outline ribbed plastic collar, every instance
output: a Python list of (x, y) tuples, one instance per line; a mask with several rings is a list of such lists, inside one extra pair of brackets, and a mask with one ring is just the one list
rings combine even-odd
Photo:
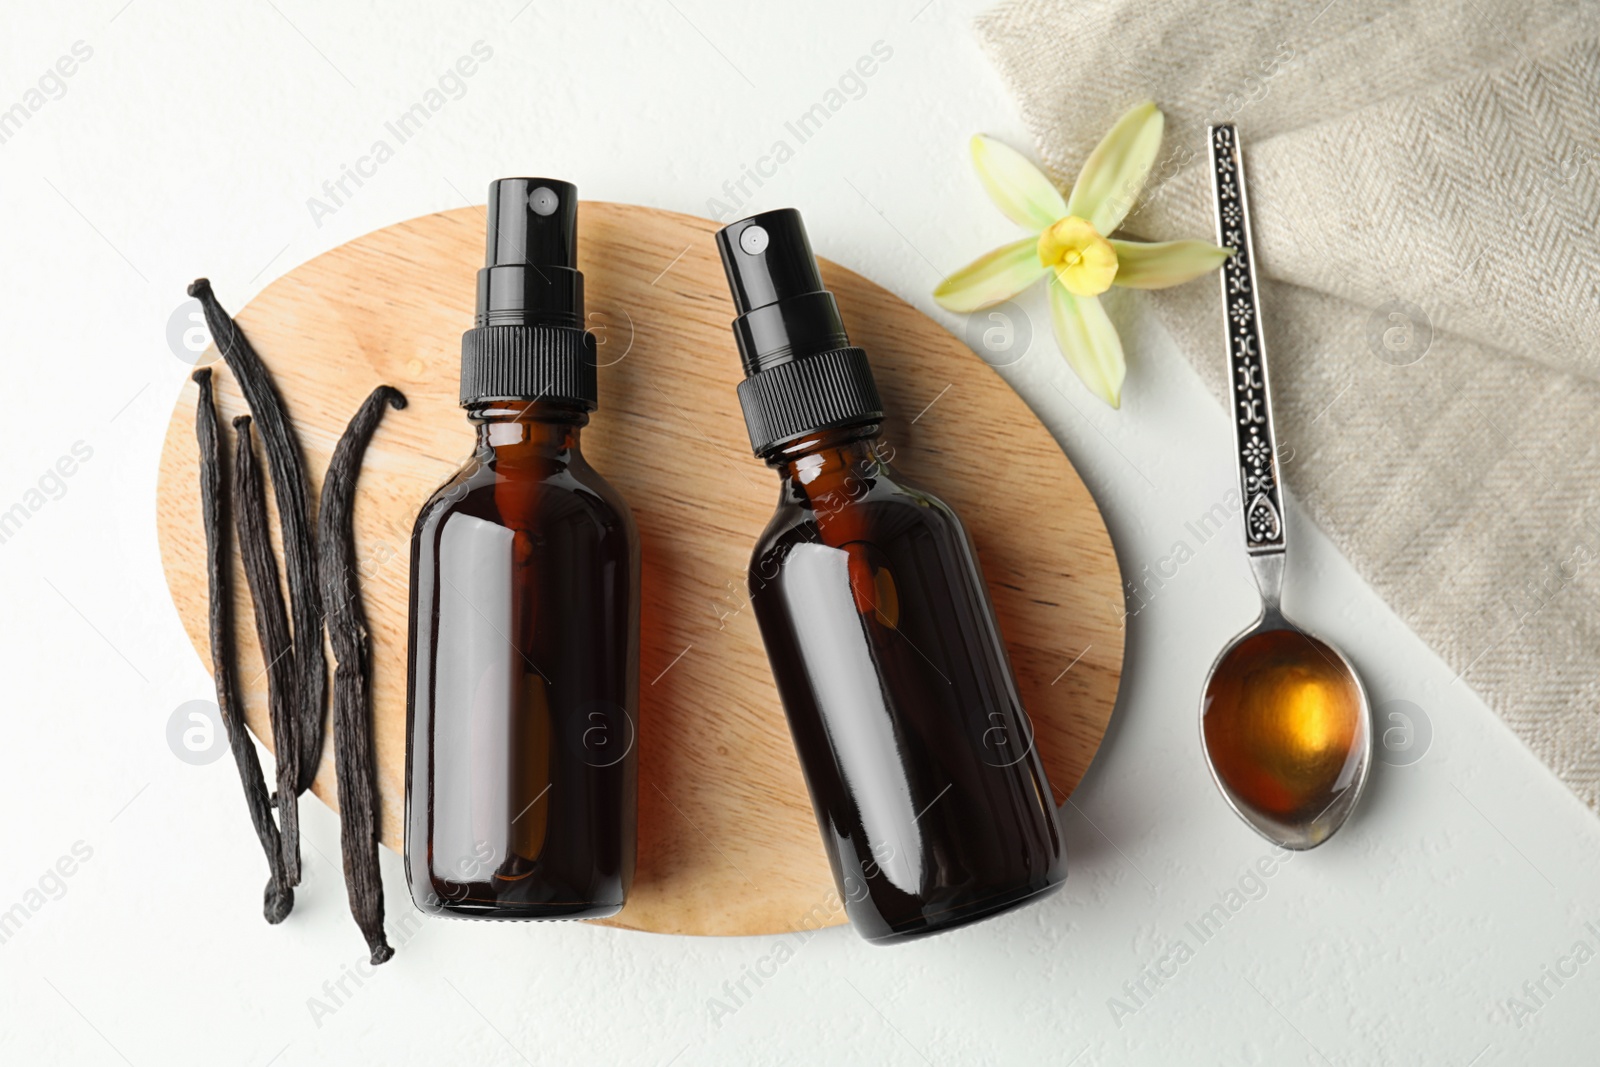
[(463, 334), (460, 385), (461, 406), (492, 400), (565, 400), (583, 405), (588, 411), (598, 407), (596, 340), (590, 332), (574, 328), (549, 326), (489, 326), (472, 329)]
[(799, 436), (847, 424), (881, 421), (885, 414), (864, 349), (857, 347), (845, 347), (796, 359), (752, 374), (738, 385), (738, 393), (754, 453), (759, 456)]

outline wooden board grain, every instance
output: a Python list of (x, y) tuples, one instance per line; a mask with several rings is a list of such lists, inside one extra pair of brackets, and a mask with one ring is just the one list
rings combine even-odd
[[(584, 436), (586, 455), (629, 501), (642, 535), (643, 559), (638, 876), (627, 907), (610, 925), (684, 934), (755, 934), (844, 920), (823, 908), (832, 880), (744, 586), (749, 551), (777, 503), (776, 477), (751, 455), (734, 391), (741, 372), (729, 328), (733, 312), (707, 220), (629, 205), (587, 202), (580, 215), (580, 261), (586, 276), (589, 322), (599, 337), (601, 407)], [(1116, 699), (1123, 650), (1121, 581), (1110, 541), (1094, 502), (1058, 446), (1020, 399), (962, 343), (893, 294), (826, 260), (822, 269), (855, 342), (868, 350), (890, 417), (885, 429), (898, 468), (957, 508), (971, 530), (1058, 802), (1075, 788), (1100, 743)], [(274, 375), (306, 453), (316, 492), (338, 436), (364, 396), (379, 382), (402, 388), (411, 406), (387, 414), (365, 458), (355, 508), (357, 549), (372, 634), (376, 736), (383, 841), (398, 852), (402, 841), (409, 538), (417, 509), (470, 452), (473, 436), (457, 401), (460, 333), (471, 324), (475, 276), (483, 257), (484, 210), (468, 208), (414, 219), (354, 240), (293, 270), (235, 314)], [(193, 384), (175, 404), (161, 460), (158, 538), (173, 599), (195, 648), (209, 665), (203, 536), (199, 522)], [(236, 550), (237, 628), (248, 725), (270, 747), (264, 675)], [(246, 410), (235, 381), (219, 361), (216, 385), (223, 423)], [(313, 788), (331, 806), (337, 803), (331, 739)]]

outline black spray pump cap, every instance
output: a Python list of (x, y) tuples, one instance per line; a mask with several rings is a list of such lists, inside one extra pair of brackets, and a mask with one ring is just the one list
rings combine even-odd
[(568, 182), (538, 178), (506, 178), (493, 181), (489, 188), (485, 268), (478, 275), (477, 322), (479, 326), (510, 325), (550, 325), (583, 327), (583, 278), (577, 267), (576, 237), (578, 201), (576, 187)]
[(881, 421), (884, 413), (864, 350), (850, 345), (835, 298), (824, 287), (799, 211), (782, 209), (751, 216), (721, 229), (716, 236), (737, 313), (733, 328), (746, 377), (738, 391), (754, 451), (760, 456), (799, 437), (837, 426)]
[(849, 347), (849, 341), (835, 301), (824, 285), (799, 212), (794, 209), (781, 209), (756, 215), (727, 226), (717, 234), (717, 241), (738, 316), (733, 327), (747, 374), (824, 351)]
[(583, 277), (577, 266), (577, 189), (572, 183), (546, 178), (520, 177), (495, 180), (489, 187), (485, 267), (477, 275), (476, 328), (463, 335), (461, 403), (467, 405), (496, 400), (543, 400), (571, 402), (592, 409), (597, 406), (595, 339), (585, 331)]

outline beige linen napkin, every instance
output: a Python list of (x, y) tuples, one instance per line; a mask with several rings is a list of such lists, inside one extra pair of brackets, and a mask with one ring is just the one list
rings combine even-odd
[[(1207, 122), (1236, 121), (1245, 147), (1279, 431), (1290, 489), (1379, 593), (1587, 804), (1600, 808), (1600, 131), (1600, 4), (1472, 0), (1275, 0), (1239, 5), (1200, 0), (1012, 0), (979, 17), (977, 33), (1018, 99), (1047, 166), (1066, 179), (1126, 106), (1153, 98), (1169, 117), (1162, 164), (1125, 230), (1150, 240), (1210, 235), (1212, 226), (1203, 158)], [(1219, 399), (1225, 386), (1216, 286), (1200, 283), (1151, 295), (1168, 326)]]

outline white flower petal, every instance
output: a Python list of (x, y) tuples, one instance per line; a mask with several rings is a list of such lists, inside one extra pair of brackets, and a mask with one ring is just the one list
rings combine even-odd
[(1065, 201), (1048, 177), (1026, 158), (1005, 144), (982, 135), (971, 138), (970, 147), (974, 167), (989, 196), (1004, 214), (1013, 221), (1037, 232), (1067, 213)]
[(1233, 254), (1233, 250), (1197, 240), (1150, 243), (1111, 239), (1110, 243), (1117, 253), (1118, 267), (1113, 285), (1141, 289), (1161, 289), (1186, 282), (1217, 268)]
[(1021, 292), (1047, 271), (1037, 256), (1037, 238), (1026, 237), (987, 253), (948, 276), (933, 292), (934, 299), (944, 308), (953, 312), (968, 313), (1000, 303)]
[(1090, 154), (1068, 199), (1066, 212), (1090, 220), (1101, 234), (1109, 235), (1122, 222), (1142, 188), (1155, 161), (1164, 128), (1164, 116), (1153, 102), (1145, 102), (1125, 113)]
[(1058, 284), (1052, 283), (1050, 289), (1053, 325), (1058, 344), (1071, 367), (1090, 390), (1113, 408), (1120, 408), (1120, 392), (1126, 373), (1125, 359), (1120, 339), (1098, 297), (1076, 297)]

